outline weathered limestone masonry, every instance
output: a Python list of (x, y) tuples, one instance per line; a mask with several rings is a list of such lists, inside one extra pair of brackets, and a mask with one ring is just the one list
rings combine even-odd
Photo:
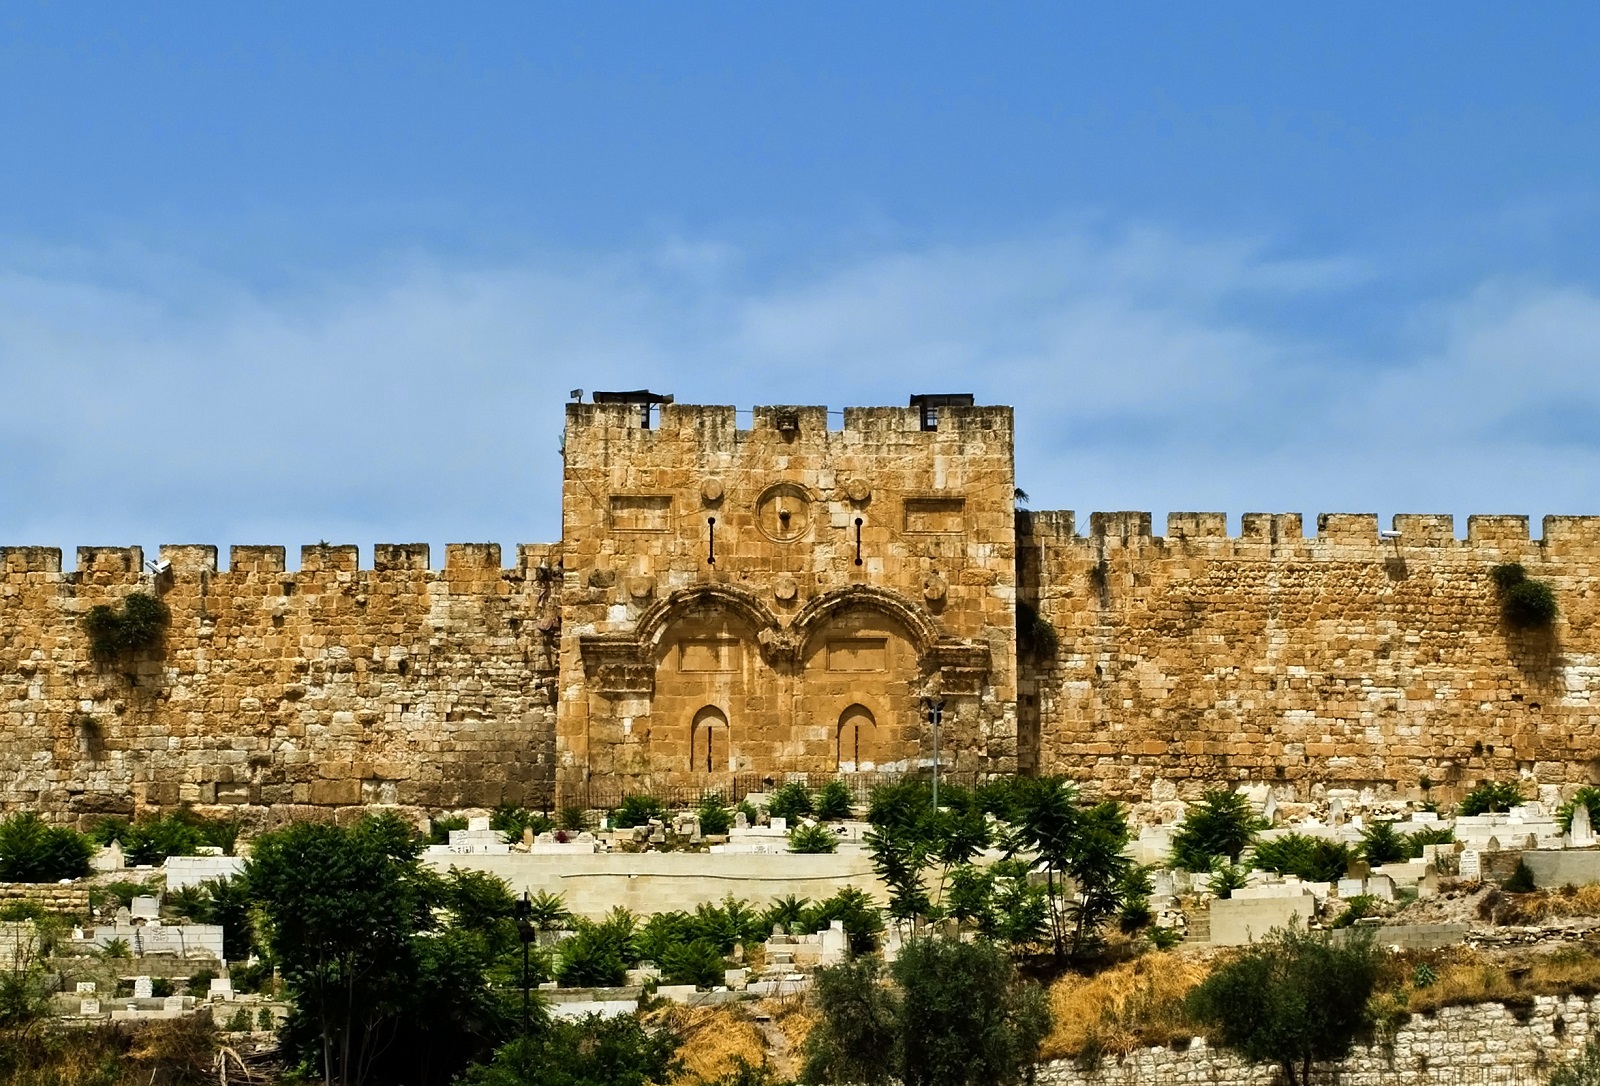
[[(447, 808), (613, 795), (632, 788), (726, 787), (735, 780), (926, 767), (933, 755), (928, 708), (942, 704), (941, 763), (959, 772), (1060, 771), (1130, 799), (1214, 781), (1267, 781), (1303, 798), (1320, 786), (1427, 789), (1445, 801), (1482, 778), (1524, 777), (1563, 787), (1600, 779), (1599, 517), (1547, 517), (1536, 541), (1523, 517), (1471, 517), (1462, 541), (1448, 516), (1397, 515), (1392, 539), (1371, 515), (1324, 514), (1309, 538), (1296, 514), (1246, 514), (1241, 537), (1229, 538), (1222, 513), (1174, 513), (1158, 538), (1146, 513), (1094, 513), (1081, 537), (1071, 512), (1016, 512), (1011, 409), (962, 404), (903, 408), (758, 407), (744, 430), (731, 407), (616, 402), (568, 405), (561, 543), (520, 546), (510, 569), (494, 544), (452, 545), (436, 571), (424, 546), (378, 545), (373, 570), (359, 570), (355, 547), (311, 545), (290, 573), (281, 547), (234, 547), (225, 573), (212, 546), (162, 546), (167, 571), (150, 574), (138, 548), (80, 548), (71, 573), (53, 548), (0, 548), (0, 808), (30, 807), (61, 820), (185, 803), (234, 805), (284, 815), (378, 803)], [(80, 618), (139, 588), (162, 596), (173, 612), (164, 645), (114, 667), (94, 664)], [(1510, 560), (1553, 585), (1562, 614), (1550, 631), (1521, 633), (1503, 625), (1489, 570)], [(1019, 657), (1019, 600), (1056, 633), (1053, 652), (1032, 622)]]
[(671, 784), (717, 785), (740, 771), (770, 774), (902, 769), (932, 760), (923, 699), (942, 699), (941, 762), (958, 770), (1009, 771), (1016, 767), (1014, 480), (1011, 410), (1004, 407), (945, 407), (930, 417), (915, 408), (846, 408), (840, 428), (831, 428), (824, 407), (757, 407), (750, 430), (737, 429), (734, 407), (664, 405), (656, 429), (638, 404), (569, 405), (565, 447), (563, 639), (557, 741), (563, 783), (598, 779), (638, 788)]
[[(1397, 515), (1394, 538), (1381, 538), (1375, 515), (1327, 514), (1319, 518), (1316, 537), (1305, 538), (1299, 515), (1246, 514), (1240, 538), (1228, 538), (1222, 513), (1172, 513), (1164, 538), (1153, 536), (1148, 513), (1093, 513), (1088, 536), (1077, 536), (1069, 511), (1019, 516), (1019, 591), (1056, 629), (1061, 649), (1055, 659), (1026, 669), (1021, 687), (1022, 749), (1037, 747), (1041, 766), (1100, 781), (1113, 793), (1148, 796), (1153, 781), (1245, 780), (1279, 782), (1304, 796), (1312, 785), (1417, 787), (1426, 780), (1444, 800), (1484, 778), (1536, 777), (1543, 785), (1596, 781), (1600, 670), (1596, 630), (1600, 564), (1600, 517), (1545, 517), (1542, 540), (1531, 540), (1525, 517), (1472, 516), (1465, 541), (1455, 539), (1449, 516)], [(1553, 585), (1562, 613), (1550, 631), (1521, 633), (1503, 624), (1490, 569), (1512, 560)]]
[[(1535, 997), (1531, 1007), (1511, 1009), (1498, 1003), (1445, 1008), (1432, 1015), (1414, 1015), (1387, 1041), (1359, 1047), (1327, 1077), (1327, 1069), (1318, 1070), (1317, 1082), (1336, 1082), (1343, 1086), (1542, 1086), (1554, 1064), (1577, 1054), (1600, 1026), (1600, 999)], [(1043, 1086), (1140, 1086), (1155, 1083), (1171, 1086), (1271, 1086), (1282, 1081), (1274, 1066), (1246, 1064), (1232, 1054), (1195, 1041), (1190, 1047), (1138, 1049), (1120, 1060), (1109, 1056), (1093, 1069), (1080, 1068), (1069, 1061), (1055, 1061), (1039, 1066), (1035, 1080)]]
[[(300, 571), (287, 573), (282, 547), (233, 547), (228, 572), (218, 572), (214, 546), (162, 546), (169, 571), (150, 575), (139, 548), (79, 548), (77, 572), (62, 573), (59, 550), (40, 548), (0, 549), (0, 798), (6, 807), (30, 807), (60, 819), (189, 803), (264, 807), (277, 817), (369, 803), (438, 807), (520, 801), (547, 792), (552, 770), (558, 561), (553, 546), (520, 547), (515, 569), (502, 569), (498, 545), (450, 545), (444, 571), (429, 570), (426, 545), (378, 545), (374, 570), (359, 570), (355, 546), (306, 546)], [(93, 663), (79, 621), (92, 605), (114, 602), (137, 588), (158, 593), (172, 610), (163, 648), (110, 668)]]

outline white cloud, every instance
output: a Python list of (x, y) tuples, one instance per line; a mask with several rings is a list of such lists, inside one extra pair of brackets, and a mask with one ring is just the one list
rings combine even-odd
[(1600, 406), (1600, 298), (1583, 286), (1490, 282), (1463, 296), (1419, 302), (1403, 345), (1366, 357), (1274, 310), (1345, 305), (1353, 327), (1385, 286), (1369, 261), (1281, 259), (1256, 242), (1192, 241), (1145, 229), (1110, 239), (1067, 229), (1032, 239), (872, 253), (812, 273), (757, 280), (737, 246), (690, 240), (606, 257), (536, 254), (519, 263), (475, 268), (421, 257), (341, 282), (308, 275), (286, 290), (260, 291), (164, 256), (28, 253), (0, 264), (0, 541), (61, 544), (193, 540), (226, 543), (495, 538), (506, 544), (558, 534), (560, 413), (568, 388), (654, 387), (693, 402), (901, 403), (911, 391), (968, 390), (1018, 407), (1019, 477), (1038, 507), (1296, 510), (1586, 512), (1596, 509)]

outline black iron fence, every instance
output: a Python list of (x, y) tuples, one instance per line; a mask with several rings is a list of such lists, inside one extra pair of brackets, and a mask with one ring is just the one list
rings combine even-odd
[[(911, 772), (793, 773), (754, 773), (711, 774), (700, 780), (654, 785), (591, 781), (557, 783), (544, 781), (525, 790), (525, 806), (551, 811), (572, 807), (588, 810), (613, 810), (629, 795), (650, 795), (670, 809), (695, 808), (712, 795), (731, 806), (754, 794), (769, 794), (786, 784), (798, 781), (813, 792), (836, 780), (845, 783), (857, 804), (866, 804), (872, 791), (881, 785), (909, 780), (932, 781), (929, 770)], [(940, 771), (940, 785), (972, 789), (988, 775), (973, 771)]]

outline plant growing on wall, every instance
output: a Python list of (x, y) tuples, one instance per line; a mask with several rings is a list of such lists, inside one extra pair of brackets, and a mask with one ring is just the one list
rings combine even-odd
[(1548, 582), (1529, 578), (1523, 566), (1517, 563), (1504, 563), (1491, 568), (1491, 576), (1495, 583), (1501, 606), (1502, 616), (1510, 626), (1520, 629), (1534, 629), (1548, 627), (1558, 615), (1559, 610), (1552, 587)]
[(81, 623), (89, 638), (92, 658), (102, 663), (116, 660), (125, 656), (148, 650), (158, 645), (170, 621), (170, 610), (164, 602), (149, 593), (135, 591), (124, 598), (120, 607), (102, 604), (92, 607)]
[(1024, 600), (1018, 600), (1016, 604), (1016, 620), (1019, 653), (1025, 658), (1036, 663), (1047, 663), (1055, 658), (1059, 650), (1059, 638), (1053, 626), (1041, 616), (1035, 606)]

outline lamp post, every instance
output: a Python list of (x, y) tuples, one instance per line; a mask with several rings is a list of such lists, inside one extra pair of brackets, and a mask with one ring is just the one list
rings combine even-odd
[(522, 943), (522, 1034), (525, 1040), (529, 1034), (530, 1022), (529, 948), (536, 936), (536, 930), (531, 920), (531, 901), (526, 889), (520, 900), (516, 901), (515, 914), (518, 933)]
[(943, 699), (931, 698), (923, 698), (923, 706), (932, 731), (933, 763), (932, 798), (934, 810), (938, 810), (939, 757), (939, 731), (944, 705)]

